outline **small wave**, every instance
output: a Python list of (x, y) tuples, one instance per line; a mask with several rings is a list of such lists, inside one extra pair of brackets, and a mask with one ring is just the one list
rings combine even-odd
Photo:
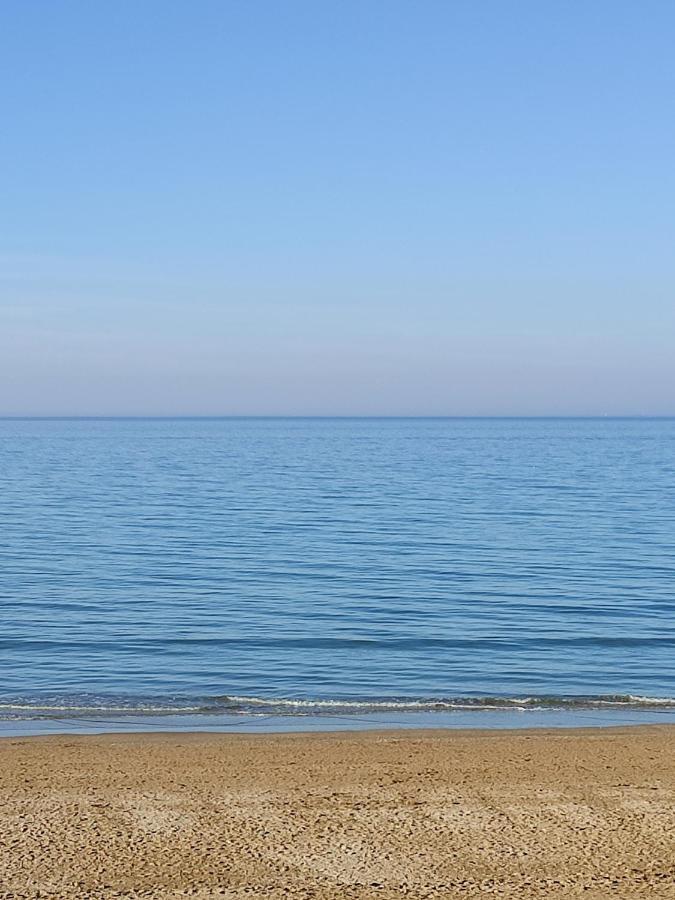
[(278, 714), (312, 714), (344, 712), (411, 711), (474, 710), (522, 710), (599, 708), (608, 706), (641, 708), (675, 706), (675, 698), (656, 698), (625, 694), (617, 695), (502, 697), (498, 696), (464, 696), (440, 698), (344, 699), (292, 698), (271, 698), (231, 695), (213, 699), (229, 711), (240, 712), (263, 708)]
[(371, 700), (313, 699), (264, 698), (231, 696), (221, 699), (234, 707), (263, 707), (277, 709), (320, 711), (325, 710), (333, 712), (337, 710), (370, 711), (387, 710), (409, 711), (420, 710), (469, 709), (511, 709), (524, 708), (530, 705), (530, 699), (506, 698), (482, 698), (396, 699)]
[(629, 702), (635, 705), (660, 706), (675, 706), (675, 698), (655, 698), (643, 696), (638, 696), (628, 695)]
[(202, 712), (204, 708), (200, 705), (163, 705), (128, 702), (115, 704), (74, 703), (24, 702), (0, 702), (0, 719), (60, 719), (73, 717), (80, 718), (139, 715), (145, 716), (166, 715), (176, 715)]
[(675, 708), (675, 698), (622, 694), (611, 695), (506, 697), (502, 696), (465, 696), (426, 698), (324, 698), (264, 697), (248, 695), (224, 695), (207, 698), (164, 701), (141, 700), (74, 702), (52, 700), (48, 701), (17, 699), (0, 702), (0, 719), (33, 718), (104, 718), (108, 716), (123, 716), (244, 715), (307, 716), (365, 714), (391, 711), (400, 713), (411, 712), (476, 711), (513, 711), (616, 708), (651, 709)]
[(0, 710), (34, 710), (78, 712), (84, 711), (91, 712), (149, 712), (166, 713), (186, 711), (199, 711), (204, 708), (200, 706), (181, 707), (177, 706), (163, 706), (121, 705), (117, 706), (111, 705), (98, 706), (86, 705), (56, 704), (58, 705), (40, 704), (0, 703)]

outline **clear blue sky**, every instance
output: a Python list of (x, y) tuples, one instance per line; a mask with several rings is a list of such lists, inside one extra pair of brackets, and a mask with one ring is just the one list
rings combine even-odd
[(675, 5), (669, 0), (405, 0), (236, 0), (115, 0), (6, 0), (0, 11), (0, 414), (675, 414)]

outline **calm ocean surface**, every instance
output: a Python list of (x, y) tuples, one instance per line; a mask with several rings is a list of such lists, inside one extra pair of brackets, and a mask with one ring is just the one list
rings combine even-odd
[(185, 714), (367, 714), (373, 710), (449, 710), (469, 707), (665, 709), (675, 694), (675, 420), (323, 419), (1, 420), (0, 429), (0, 718)]

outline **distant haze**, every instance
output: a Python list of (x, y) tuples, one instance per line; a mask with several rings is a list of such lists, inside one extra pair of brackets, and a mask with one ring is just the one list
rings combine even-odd
[(0, 34), (0, 105), (4, 125), (0, 151), (0, 415), (206, 415), (210, 414), (467, 415), (675, 414), (675, 115), (675, 5), (665, 2), (540, 3), (463, 0), (304, 2), (160, 2), (93, 4), (80, 0), (35, 4), (11, 0), (3, 6)]

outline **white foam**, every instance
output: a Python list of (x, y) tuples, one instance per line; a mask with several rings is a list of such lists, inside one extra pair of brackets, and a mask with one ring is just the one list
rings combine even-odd
[(10, 711), (17, 710), (38, 712), (42, 711), (53, 712), (121, 712), (131, 713), (136, 712), (173, 713), (203, 710), (201, 706), (178, 707), (174, 706), (161, 707), (157, 706), (122, 706), (72, 705), (0, 703), (0, 710), (6, 710)]

